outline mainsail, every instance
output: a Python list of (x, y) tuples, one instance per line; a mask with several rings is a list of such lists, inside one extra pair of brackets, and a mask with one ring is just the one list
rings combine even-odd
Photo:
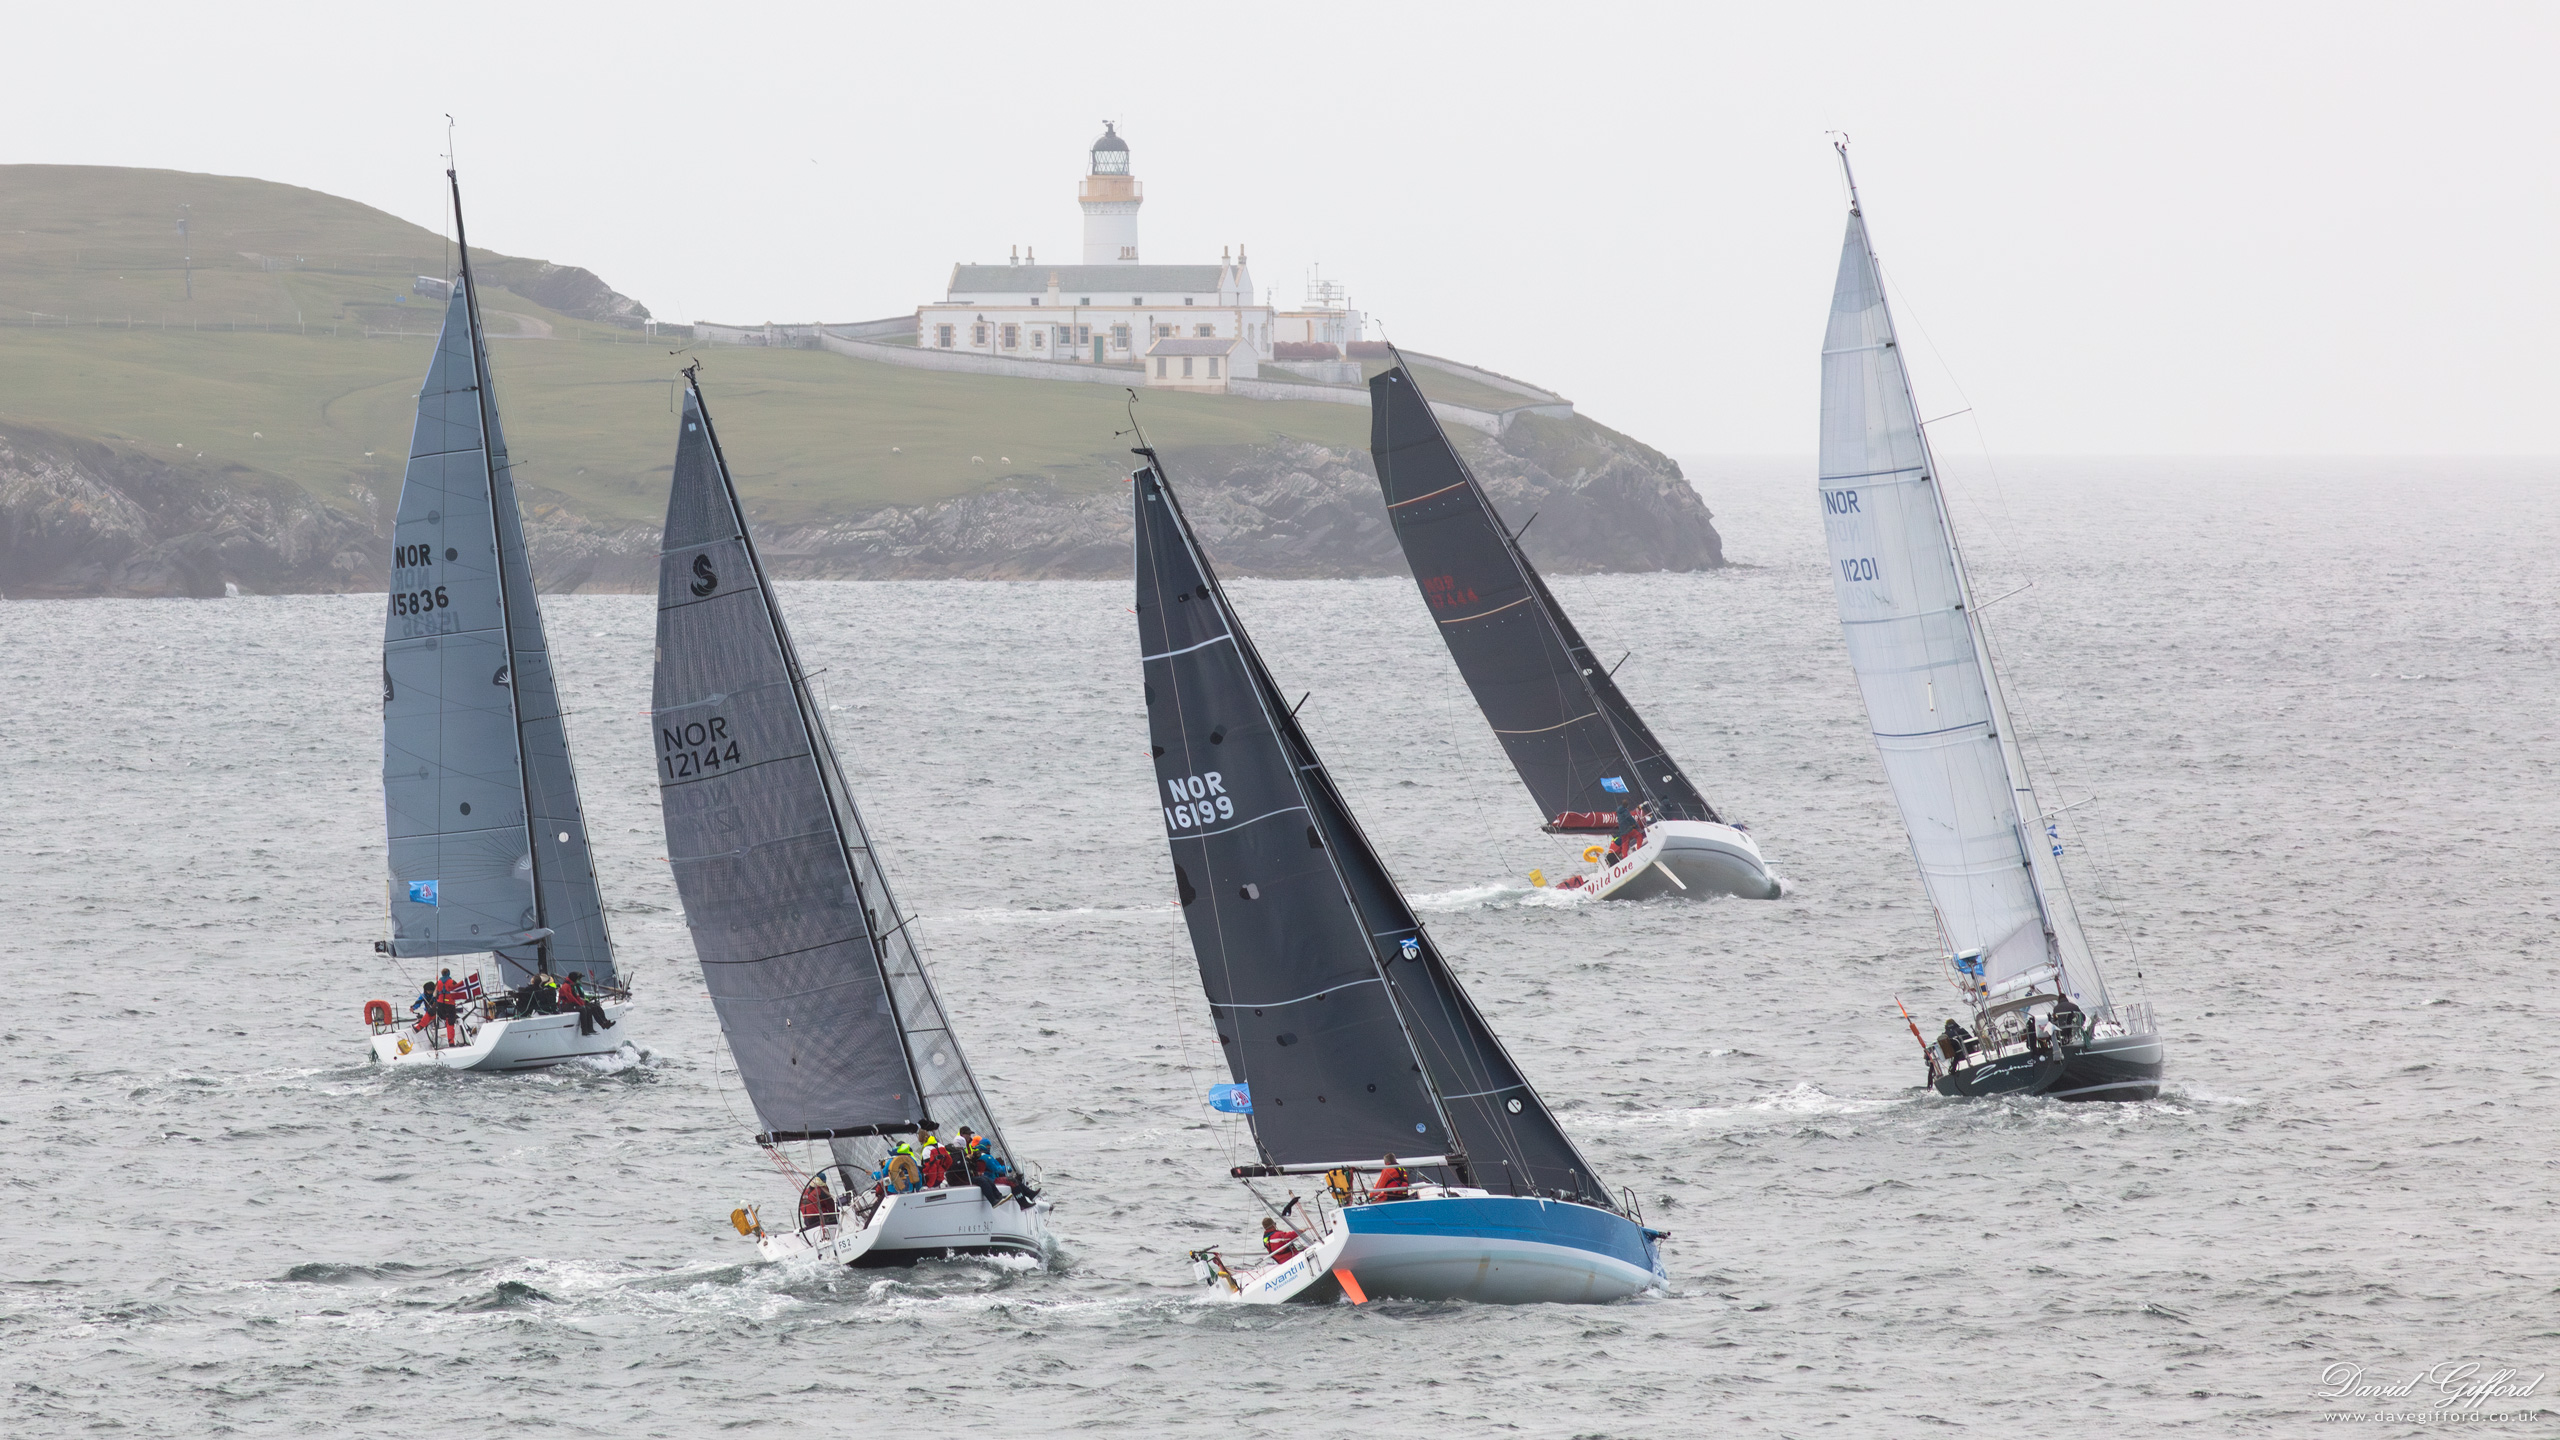
[(1606, 1202), (1605, 1189), (1482, 1019), (1362, 833), (1233, 612), (1150, 451), (1148, 468), (1134, 475), (1137, 611), (1149, 724), (1178, 893), (1231, 1076), (1248, 1090), (1251, 1124), (1265, 1167), (1374, 1162), (1386, 1153), (1450, 1157), (1438, 1170), (1500, 1193), (1573, 1195)]
[(668, 854), (709, 991), (767, 1143), (831, 1140), (838, 1160), (863, 1166), (885, 1135), (968, 1124), (1002, 1153), (1004, 1143), (953, 1034), (915, 943), (911, 919), (894, 898), (756, 551), (697, 383), (688, 381), (662, 545), (653, 720)]
[(1978, 604), (1973, 600), (1854, 192), (1823, 352), (1820, 483), (1835, 586), (1848, 648), (1885, 769), (1952, 959), (1994, 994), (2021, 989), (2059, 970), (2068, 992), (2089, 1009), (2103, 1009), (2109, 1001), (2044, 832), (2047, 826), (2010, 721)]
[(417, 958), (494, 951), (508, 986), (523, 985), (536, 971), (581, 972), (601, 987), (618, 982), (494, 397), (465, 240), (463, 263), (423, 387), (395, 524), (391, 593), (384, 638), (384, 777), (394, 955)]
[(1665, 752), (1559, 606), (1445, 432), (1407, 366), (1401, 363), (1371, 380), (1373, 456), (1391, 521), (1422, 594), (1453, 659), (1525, 785), (1550, 822), (1569, 812), (1615, 812), (1650, 799), (1661, 819), (1717, 821), (1717, 813)]

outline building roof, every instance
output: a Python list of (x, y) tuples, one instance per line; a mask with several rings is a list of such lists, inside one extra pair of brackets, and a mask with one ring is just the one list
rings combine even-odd
[(1093, 151), (1128, 151), (1128, 145), (1116, 135), (1116, 125), (1112, 122), (1106, 122), (1106, 133), (1090, 147)]
[(1101, 305), (1123, 304), (1129, 297), (1149, 294), (1201, 294), (1218, 292), (1229, 267), (1218, 265), (1158, 265), (1138, 264), (1068, 265), (1020, 264), (992, 265), (956, 264), (948, 292), (954, 298), (971, 295), (1044, 295), (1053, 273), (1063, 294), (1090, 295)]
[(1247, 343), (1242, 337), (1211, 338), (1191, 337), (1168, 337), (1155, 340), (1145, 352), (1150, 355), (1183, 356), (1222, 356)]

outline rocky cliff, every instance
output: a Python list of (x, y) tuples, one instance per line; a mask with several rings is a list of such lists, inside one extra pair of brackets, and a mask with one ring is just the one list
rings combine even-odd
[(230, 585), (251, 593), (375, 590), (386, 584), (384, 547), (369, 516), (321, 505), (283, 480), (238, 467), (189, 468), (98, 442), (21, 427), (0, 427), (0, 593), (15, 598), (54, 596), (220, 597)]
[[(12, 596), (222, 596), (230, 585), (249, 593), (350, 591), (381, 587), (389, 497), (353, 490), (344, 509), (320, 503), (286, 481), (241, 467), (191, 468), (99, 442), (0, 426), (0, 592)], [(1109, 578), (1125, 573), (1130, 543), (1127, 494), (1023, 481), (921, 505), (882, 507), (821, 522), (761, 523), (758, 540), (775, 574), (790, 579)], [(1668, 457), (1583, 418), (1523, 418), (1500, 440), (1458, 430), (1457, 439), (1511, 524), (1531, 521), (1523, 546), (1550, 573), (1708, 569), (1725, 563), (1708, 509)], [(1368, 454), (1285, 440), (1265, 445), (1170, 452), (1166, 458), (1194, 521), (1225, 574), (1284, 578), (1404, 574)], [(652, 591), (655, 587), (656, 525), (594, 525), (550, 496), (528, 493), (528, 537), (544, 590)]]
[[(1500, 439), (1455, 431), (1469, 461), (1513, 526), (1536, 519), (1522, 546), (1549, 573), (1710, 569), (1726, 563), (1710, 513), (1675, 461), (1587, 419), (1525, 417)], [(921, 505), (885, 507), (825, 523), (759, 524), (759, 546), (777, 577), (798, 579), (1107, 578), (1125, 574), (1131, 541), (1127, 491), (1093, 492), (1026, 482)], [(1369, 455), (1285, 440), (1265, 446), (1166, 453), (1189, 515), (1226, 574), (1286, 578), (1405, 574)], [(547, 589), (654, 590), (656, 527), (601, 528), (553, 510), (532, 520), (528, 536)]]

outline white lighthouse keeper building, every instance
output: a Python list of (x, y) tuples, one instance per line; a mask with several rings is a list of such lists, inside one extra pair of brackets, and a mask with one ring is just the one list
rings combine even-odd
[(917, 347), (1013, 358), (1087, 364), (1140, 365), (1157, 339), (1241, 340), (1245, 356), (1270, 359), (1276, 312), (1258, 299), (1241, 244), (1214, 264), (1142, 264), (1135, 224), (1143, 190), (1131, 171), (1129, 148), (1109, 123), (1091, 148), (1089, 171), (1080, 184), (1085, 264), (1042, 266), (1033, 252), (1017, 252), (1006, 264), (955, 264), (944, 301), (924, 304), (917, 312)]

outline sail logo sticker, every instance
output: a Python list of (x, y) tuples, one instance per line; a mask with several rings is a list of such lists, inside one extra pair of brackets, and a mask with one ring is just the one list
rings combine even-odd
[(1407, 937), (1400, 942), (1400, 951), (1403, 958), (1409, 961), (1418, 960), (1421, 952), (1420, 942), (1417, 937)]
[(412, 903), (424, 904), (431, 907), (439, 905), (439, 881), (431, 880), (414, 880), (407, 883), (408, 900)]
[(1208, 1107), (1220, 1113), (1249, 1115), (1254, 1113), (1248, 1083), (1218, 1083), (1209, 1087)]
[(706, 553), (696, 557), (690, 569), (696, 578), (689, 586), (690, 592), (698, 598), (708, 596), (718, 585), (718, 576)]
[(1221, 772), (1212, 771), (1197, 775), (1168, 779), (1164, 782), (1175, 803), (1163, 808), (1169, 830), (1177, 832), (1210, 824), (1220, 819), (1231, 819), (1235, 813), (1233, 801), (1224, 791)]
[(1617, 794), (1628, 794), (1628, 787), (1623, 777), (1603, 777), (1600, 782), (1604, 791)]

